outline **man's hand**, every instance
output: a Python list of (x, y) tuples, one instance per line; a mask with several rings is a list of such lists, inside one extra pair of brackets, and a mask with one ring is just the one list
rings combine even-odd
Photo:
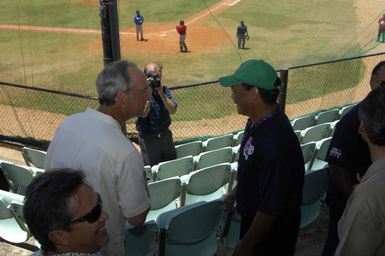
[(154, 89), (161, 98), (162, 98), (166, 97), (163, 90), (163, 86), (162, 85), (159, 87)]
[(234, 190), (233, 191), (226, 195), (225, 199), (224, 200), (225, 207), (229, 212), (233, 214), (235, 211), (234, 207), (235, 199), (235, 193), (233, 192)]

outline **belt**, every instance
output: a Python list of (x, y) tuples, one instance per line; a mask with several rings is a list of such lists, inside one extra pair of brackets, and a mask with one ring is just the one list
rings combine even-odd
[(156, 133), (146, 134), (140, 134), (140, 136), (144, 138), (144, 137), (159, 138), (163, 137), (164, 135), (168, 130), (167, 128), (161, 131)]

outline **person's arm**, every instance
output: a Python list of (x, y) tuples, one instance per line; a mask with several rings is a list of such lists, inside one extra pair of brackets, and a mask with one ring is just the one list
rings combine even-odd
[(276, 218), (275, 216), (258, 211), (255, 216), (252, 224), (247, 232), (243, 238), (239, 240), (235, 247), (233, 256), (252, 256), (254, 248), (266, 235), (270, 230), (275, 222)]
[(145, 221), (148, 213), (150, 209), (149, 207), (148, 209), (137, 215), (126, 219), (128, 223), (134, 226), (138, 226), (142, 225)]
[(331, 177), (333, 181), (340, 190), (345, 197), (348, 198), (351, 194), (353, 190), (354, 184), (354, 182), (348, 170), (344, 168), (334, 165), (331, 164), (329, 167), (329, 172)]
[(234, 205), (236, 197), (236, 186), (231, 192), (227, 194), (224, 200), (225, 207), (230, 213), (234, 213), (235, 209), (234, 210)]
[(167, 97), (163, 90), (163, 86), (160, 87), (156, 89), (165, 107), (169, 112), (171, 114), (177, 113), (176, 112), (177, 107), (176, 104), (168, 97)]

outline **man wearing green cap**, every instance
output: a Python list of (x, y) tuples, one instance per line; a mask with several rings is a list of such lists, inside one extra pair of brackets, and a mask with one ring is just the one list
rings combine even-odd
[(226, 199), (226, 204), (230, 211), (234, 211), (234, 204), (236, 200), (236, 211), (242, 216), (240, 238), (234, 249), (234, 255), (240, 256), (257, 255), (293, 255), (300, 225), (300, 209), (304, 176), (304, 167), (302, 154), (298, 140), (287, 117), (276, 103), (279, 92), (280, 80), (277, 76), (275, 69), (269, 64), (261, 60), (248, 60), (241, 64), (234, 74), (229, 76), (220, 78), (219, 83), (225, 87), (231, 87), (233, 100), (237, 107), (238, 113), (249, 117), (240, 149), (240, 155), (238, 163), (237, 185)]

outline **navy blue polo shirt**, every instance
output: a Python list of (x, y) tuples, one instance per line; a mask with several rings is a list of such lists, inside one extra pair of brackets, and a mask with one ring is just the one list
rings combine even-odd
[(286, 115), (285, 115), (278, 106), (277, 110), (272, 113), (253, 125), (250, 119), (247, 123), (243, 140), (240, 149), (240, 155), (238, 165), (238, 178), (236, 198), (237, 206), (237, 211), (242, 215), (248, 215), (253, 216), (258, 211), (275, 216), (282, 216), (294, 210), (298, 210), (302, 202), (302, 193), (304, 177), (304, 162), (300, 146), (298, 140)]
[[(330, 164), (344, 168), (348, 170), (351, 177), (357, 184), (356, 175), (358, 173), (363, 176), (371, 163), (369, 148), (367, 144), (358, 132), (359, 123), (358, 112), (360, 103), (355, 106), (346, 114), (342, 118), (337, 124), (326, 158), (326, 161)], [(329, 186), (328, 194), (331, 193), (340, 194), (333, 182)], [(344, 202), (346, 200), (341, 198)]]
[[(136, 127), (138, 131), (141, 136), (146, 135), (152, 135), (157, 134), (162, 132), (170, 126), (171, 122), (171, 118), (169, 112), (164, 105), (159, 95), (154, 91), (151, 100), (150, 110), (147, 116), (143, 118), (144, 117), (138, 117), (136, 121)], [(173, 102), (175, 106), (177, 106), (176, 102), (172, 98), (171, 90), (164, 86), (163, 89), (165, 96)]]

